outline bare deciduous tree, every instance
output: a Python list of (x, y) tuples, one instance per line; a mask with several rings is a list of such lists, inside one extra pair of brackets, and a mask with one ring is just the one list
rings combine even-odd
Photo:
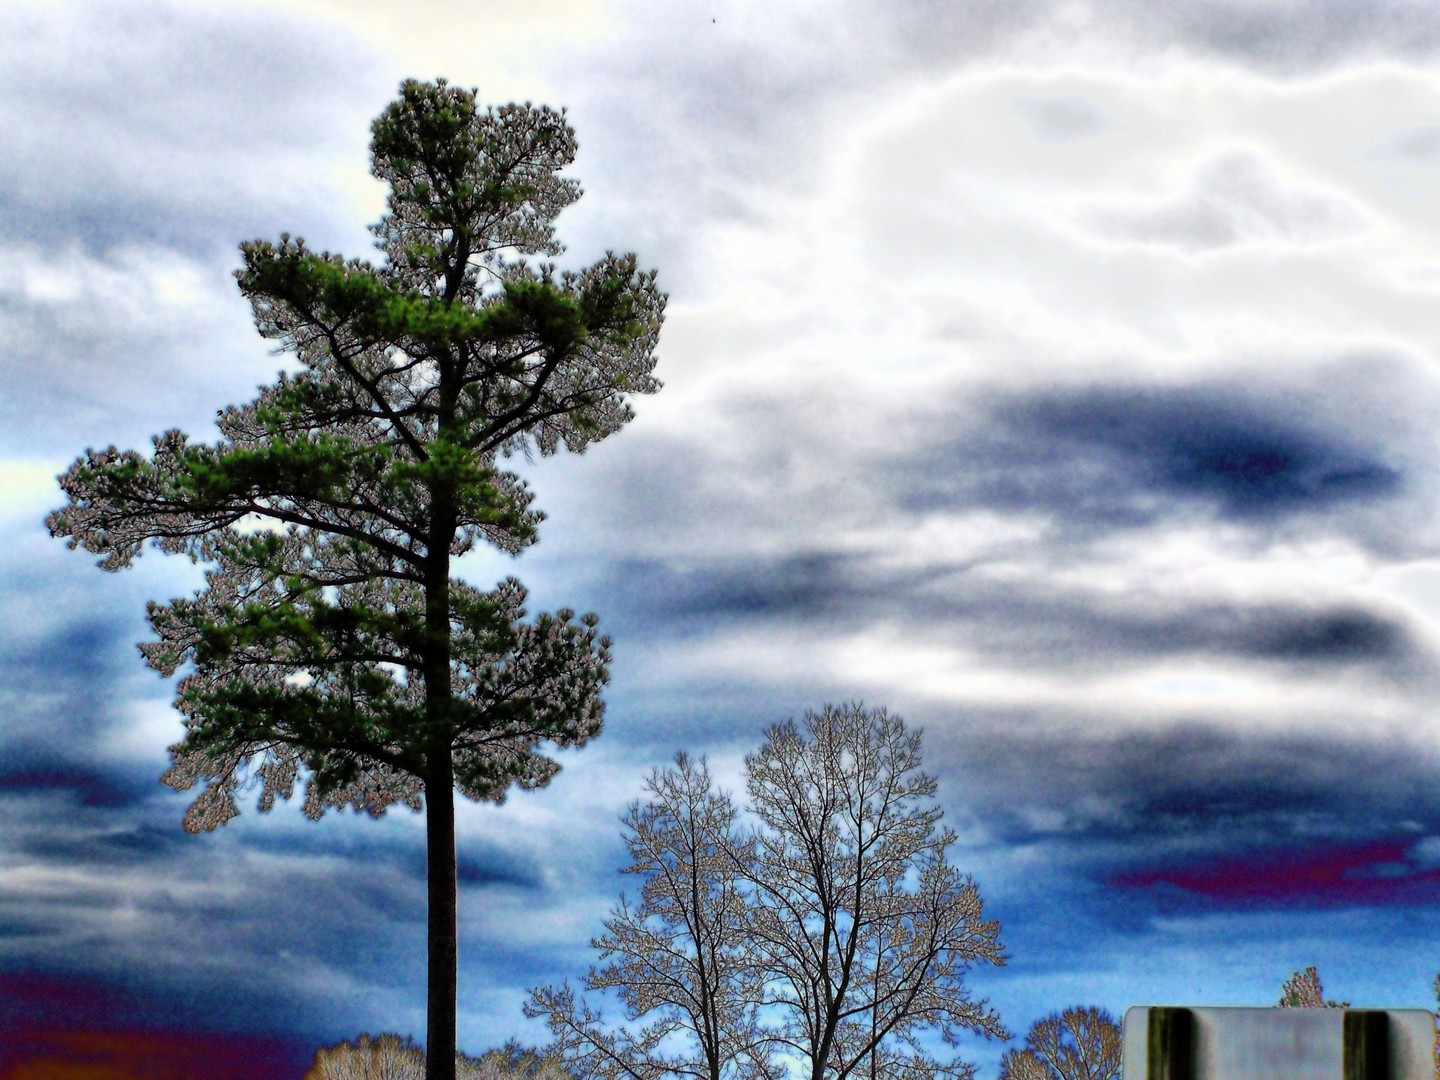
[[(798, 1059), (809, 1080), (932, 1080), (936, 1075), (969, 1078), (974, 1068), (957, 1060), (940, 1062), (921, 1047), (926, 1030), (954, 1046), (961, 1028), (1009, 1039), (996, 1014), (965, 991), (964, 974), (974, 962), (1005, 963), (996, 921), (984, 921), (977, 886), (945, 861), (954, 833), (940, 829), (934, 779), (920, 773), (919, 732), (907, 733), (902, 719), (856, 705), (806, 714), (804, 732), (791, 721), (768, 730), (763, 748), (746, 758), (747, 788), (759, 827), (740, 834), (729, 798), (711, 793), (709, 771), (680, 754), (675, 769), (653, 774), (647, 787), (656, 797), (647, 807), (632, 806), (625, 820), (635, 873), (647, 875), (641, 904), (633, 911), (622, 903), (592, 945), (618, 960), (589, 974), (588, 988), (616, 990), (633, 1021), (651, 1013), (657, 1018), (637, 1031), (607, 1029), (602, 1017), (566, 986), (533, 991), (526, 1013), (546, 1017), (571, 1066), (615, 1080), (656, 1080), (667, 1071), (707, 1080), (723, 1076), (774, 1078), (785, 1058)], [(689, 1034), (697, 1050), (687, 1058), (661, 1052), (661, 1042), (680, 1033)]]
[[(533, 989), (526, 1015), (546, 1017), (561, 1054), (582, 1075), (649, 1080), (672, 1074), (704, 1080), (734, 1080), (771, 1075), (755, 1008), (762, 988), (750, 961), (746, 932), (748, 904), (741, 890), (747, 859), (735, 833), (736, 810), (727, 794), (716, 793), (704, 758), (698, 764), (681, 752), (673, 769), (654, 770), (645, 787), (653, 797), (647, 804), (633, 803), (623, 819), (632, 862), (623, 872), (643, 877), (640, 901), (633, 909), (624, 898), (605, 924), (607, 933), (591, 942), (610, 963), (590, 971), (585, 984), (589, 990), (615, 989), (630, 1021), (652, 1018), (639, 1030), (608, 1031), (600, 1018), (566, 986)], [(687, 1053), (674, 1049), (677, 1034), (691, 1047)]]
[(1008, 1051), (1001, 1060), (1000, 1080), (1112, 1080), (1119, 1075), (1122, 1063), (1123, 1035), (1119, 1024), (1111, 1014), (1101, 1009), (1076, 1006), (1046, 1017), (1034, 1024), (1026, 1037), (1026, 1048)]
[(780, 1020), (773, 1034), (778, 1043), (801, 1057), (811, 1080), (843, 1080), (853, 1074), (895, 1080), (919, 1075), (969, 1077), (974, 1068), (958, 1060), (941, 1062), (922, 1049), (917, 1036), (931, 1028), (953, 1047), (962, 1028), (1000, 1039), (1010, 1037), (985, 1001), (971, 1001), (962, 977), (974, 962), (1005, 963), (996, 921), (983, 921), (981, 901), (975, 883), (947, 863), (946, 850), (955, 840), (953, 832), (937, 827), (943, 811), (933, 804), (936, 780), (920, 771), (920, 732), (907, 732), (902, 718), (856, 704), (805, 714), (803, 730), (792, 721), (768, 729), (762, 748), (746, 758), (749, 802), (762, 827), (755, 832), (756, 864), (751, 876), (752, 936)]

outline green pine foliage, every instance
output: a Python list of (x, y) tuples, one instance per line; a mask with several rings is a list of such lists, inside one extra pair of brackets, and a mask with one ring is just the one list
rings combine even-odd
[(1282, 986), (1282, 994), (1277, 1007), (1304, 1007), (1349, 1008), (1350, 1002), (1329, 1000), (1325, 998), (1316, 966), (1311, 966), (1301, 971), (1296, 971)]
[(119, 571), (150, 545), (210, 567), (197, 595), (148, 606), (155, 640), (140, 646), (146, 662), (167, 677), (187, 667), (176, 694), (185, 729), (162, 780), (179, 790), (205, 785), (183, 820), (187, 831), (210, 831), (237, 816), (241, 781), (259, 780), (262, 813), (305, 776), (307, 816), (346, 806), (378, 816), (395, 802), (426, 812), (430, 873), (430, 1048), (442, 1048), (431, 1077), (442, 1076), (454, 1042), (455, 972), (454, 790), (473, 800), (503, 801), (509, 787), (543, 787), (559, 768), (541, 749), (582, 744), (600, 732), (611, 647), (594, 617), (564, 609), (527, 618), (524, 587), (512, 577), (485, 592), (453, 576), (452, 562), (483, 542), (514, 554), (535, 541), (540, 521), (527, 486), (503, 464), (511, 454), (578, 452), (619, 430), (633, 415), (629, 397), (658, 390), (652, 371), (666, 297), (631, 255), (609, 254), (577, 273), (527, 258), (561, 252), (552, 220), (581, 195), (578, 183), (560, 174), (576, 154), (575, 136), (561, 112), (527, 104), (481, 109), (473, 91), (411, 80), (372, 126), (372, 173), (390, 186), (386, 213), (372, 229), (385, 259), (378, 264), (310, 250), (302, 239), (246, 242), (237, 279), (261, 334), (300, 363), (248, 403), (218, 411), (219, 442), (199, 445), (178, 429), (154, 437), (151, 451), (87, 450), (59, 480), (69, 502), (46, 518), (51, 533), (102, 557), (99, 566)]

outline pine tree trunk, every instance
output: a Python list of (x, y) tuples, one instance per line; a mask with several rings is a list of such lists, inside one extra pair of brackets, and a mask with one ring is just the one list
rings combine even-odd
[(455, 823), (452, 763), (446, 754), (432, 761), (431, 776), (427, 779), (425, 801), (427, 844), (428, 927), (427, 935), (428, 955), (427, 999), (426, 1080), (455, 1080), (458, 952)]
[(455, 515), (449, 491), (435, 493), (431, 509), (431, 548), (425, 561), (426, 644), (425, 663), (427, 744), (426, 752), (425, 801), (427, 844), (427, 1055), (426, 1080), (455, 1080), (458, 956), (457, 900), (452, 719), (450, 597), (449, 592), (450, 546), (455, 534)]

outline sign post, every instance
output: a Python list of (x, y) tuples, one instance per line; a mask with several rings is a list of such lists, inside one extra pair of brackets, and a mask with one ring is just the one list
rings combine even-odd
[(1433, 1015), (1424, 1009), (1273, 1008), (1136, 1006), (1126, 1010), (1123, 1029), (1123, 1080), (1437, 1080), (1433, 1056), (1436, 1038)]

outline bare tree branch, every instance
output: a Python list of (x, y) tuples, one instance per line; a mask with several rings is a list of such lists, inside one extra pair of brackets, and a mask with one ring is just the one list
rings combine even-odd
[(1010, 1051), (1002, 1058), (1000, 1080), (1115, 1080), (1119, 1075), (1122, 1063), (1123, 1035), (1117, 1020), (1104, 1010), (1076, 1006), (1046, 1017), (1035, 1023), (1027, 1035), (1025, 1048)]

